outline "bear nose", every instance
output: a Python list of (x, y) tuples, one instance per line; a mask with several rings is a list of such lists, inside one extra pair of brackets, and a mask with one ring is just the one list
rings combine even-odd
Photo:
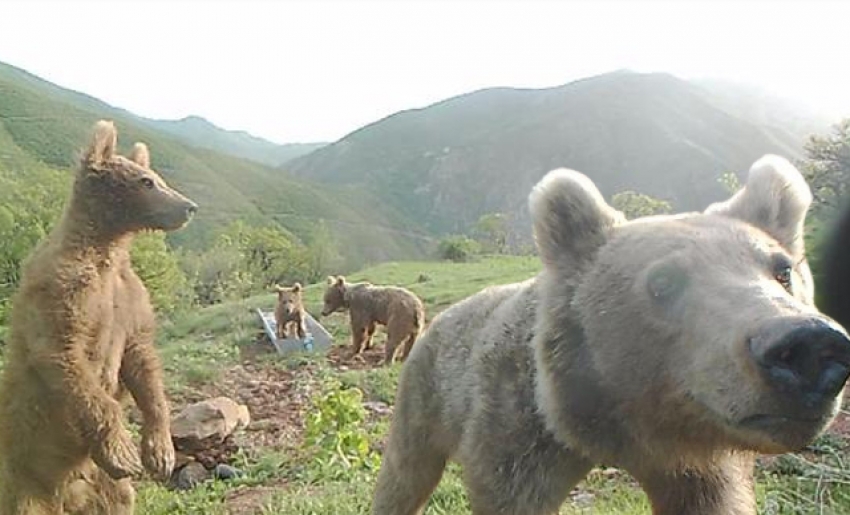
[(198, 206), (195, 202), (190, 202), (189, 206), (185, 209), (189, 215), (195, 215), (198, 210)]
[(850, 372), (850, 339), (839, 327), (820, 319), (790, 321), (780, 320), (769, 324), (750, 340), (750, 352), (770, 384), (779, 391), (801, 397), (807, 407), (814, 407), (835, 397), (844, 386)]

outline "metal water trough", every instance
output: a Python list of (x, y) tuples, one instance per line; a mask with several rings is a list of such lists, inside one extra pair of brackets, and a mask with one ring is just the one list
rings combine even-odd
[(329, 332), (317, 321), (308, 313), (306, 313), (305, 323), (306, 335), (304, 339), (292, 338), (278, 339), (276, 335), (276, 323), (273, 311), (264, 311), (259, 308), (256, 311), (260, 317), (265, 331), (270, 340), (280, 355), (284, 355), (295, 352), (321, 352), (326, 351), (331, 347), (333, 340)]

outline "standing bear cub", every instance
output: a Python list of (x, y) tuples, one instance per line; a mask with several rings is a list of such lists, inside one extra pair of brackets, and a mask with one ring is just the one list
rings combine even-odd
[(354, 355), (359, 354), (363, 348), (370, 348), (377, 323), (386, 326), (387, 336), (385, 348), (385, 364), (390, 364), (394, 359), (397, 349), (401, 344), (400, 359), (405, 360), (424, 325), (425, 312), (422, 302), (416, 295), (404, 288), (388, 286), (376, 286), (369, 283), (347, 283), (344, 277), (328, 277), (328, 286), (324, 295), (324, 306), (321, 315), (326, 316), (336, 311), (349, 310)]
[(278, 298), (275, 310), (276, 330), (278, 339), (283, 339), (291, 337), (290, 327), (291, 329), (294, 325), (295, 333), (299, 339), (304, 339), (306, 335), (305, 321), (306, 315), (303, 305), (302, 294), (302, 287), (300, 283), (295, 283), (292, 287), (288, 288), (277, 285), (275, 289), (277, 293)]
[(531, 192), (530, 205), (536, 242), (544, 267), (537, 277), (522, 283), (490, 288), (451, 307), (436, 318), (416, 344), (401, 375), (393, 419), (373, 502), (373, 515), (419, 514), (450, 460), (459, 461), (474, 515), (539, 515), (556, 513), (572, 488), (596, 464), (618, 465), (632, 474), (647, 493), (655, 515), (755, 515), (752, 471), (755, 453), (780, 453), (803, 448), (831, 422), (840, 404), (842, 390), (850, 370), (850, 342), (843, 328), (814, 308), (812, 279), (804, 254), (802, 226), (812, 196), (800, 173), (783, 158), (767, 155), (752, 166), (746, 187), (726, 202), (710, 206), (706, 212), (628, 220), (608, 205), (589, 178), (568, 169), (550, 172)]
[[(134, 492), (130, 478), (145, 469), (158, 479), (167, 479), (175, 461), (169, 426), (169, 409), (163, 387), (161, 367), (154, 346), (155, 318), (146, 289), (131, 267), (129, 252), (133, 235), (144, 230), (175, 230), (187, 224), (198, 206), (171, 188), (151, 169), (147, 146), (137, 142), (129, 159), (116, 154), (116, 130), (111, 122), (101, 121), (95, 125), (93, 139), (84, 153), (69, 202), (58, 224), (25, 263), (21, 283), (13, 303), (10, 334), (5, 355), (6, 363), (0, 384), (0, 515), (26, 515), (63, 513), (125, 515), (133, 514)], [(143, 416), (140, 454), (123, 422), (122, 401), (129, 391)]]

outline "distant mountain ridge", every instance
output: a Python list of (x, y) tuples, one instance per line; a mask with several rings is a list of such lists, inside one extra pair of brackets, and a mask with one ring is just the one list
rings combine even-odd
[(194, 221), (186, 229), (173, 234), (172, 240), (184, 246), (205, 245), (217, 229), (234, 220), (266, 224), (275, 223), (304, 242), (308, 242), (319, 225), (325, 225), (351, 266), (396, 259), (419, 257), (430, 247), (431, 237), (417, 224), (382, 203), (367, 187), (319, 184), (294, 177), (280, 170), (243, 158), (189, 144), (185, 140), (130, 112), (109, 105), (93, 97), (60, 87), (13, 66), (0, 63), (0, 174), (25, 179), (36, 166), (62, 170), (75, 167), (79, 150), (87, 143), (93, 123), (100, 118), (114, 119), (118, 129), (120, 151), (127, 152), (135, 140), (149, 143), (154, 166), (168, 181), (199, 203), (201, 207)]
[[(766, 153), (777, 153), (793, 159), (799, 157), (806, 130), (819, 127), (825, 130), (828, 122), (802, 114), (790, 121), (792, 108), (781, 114), (775, 107), (757, 105), (758, 98), (742, 96), (746, 112), (734, 104), (732, 88), (718, 89), (707, 83), (691, 83), (667, 74), (617, 71), (546, 89), (491, 88), (454, 97), (421, 109), (400, 112), (354, 131), (338, 141), (287, 163), (283, 168), (297, 176), (336, 184), (365, 185), (388, 204), (437, 232), (466, 231), (482, 213), (499, 212), (514, 215), (522, 226), (527, 225), (526, 198), (532, 185), (551, 168), (570, 167), (588, 174), (608, 197), (622, 190), (634, 190), (671, 201), (677, 210), (701, 209), (726, 194), (716, 179), (725, 171), (744, 172), (756, 158)], [(763, 113), (777, 114), (769, 119)]]
[(256, 161), (269, 166), (279, 166), (294, 158), (307, 154), (325, 145), (327, 143), (299, 143), (277, 144), (252, 135), (245, 131), (234, 131), (223, 129), (198, 116), (189, 116), (178, 120), (164, 120), (144, 119), (146, 123), (158, 129), (169, 133), (186, 143), (201, 148), (205, 148)]
[[(303, 240), (308, 240), (318, 224), (326, 222), (338, 244), (359, 263), (420, 257), (442, 233), (467, 232), (483, 213), (504, 212), (518, 232), (530, 234), (526, 205), (528, 191), (548, 170), (568, 166), (590, 175), (605, 196), (630, 189), (672, 202), (676, 210), (701, 209), (726, 194), (716, 179), (724, 172), (744, 172), (755, 159), (768, 152), (797, 158), (807, 134), (826, 130), (830, 121), (753, 90), (715, 81), (685, 81), (668, 74), (617, 71), (546, 89), (489, 88), (449, 98), (424, 108), (402, 111), (360, 128), (332, 144), (277, 145), (241, 131), (228, 131), (194, 115), (180, 120), (149, 120), (81, 93), (61, 88), (15, 67), (0, 63), (0, 172), (14, 161), (3, 156), (23, 156), (61, 169), (73, 166), (76, 152), (85, 142), (93, 120), (104, 117), (116, 120), (124, 147), (139, 139), (150, 143), (156, 167), (203, 206), (197, 220), (176, 238), (182, 242), (200, 241), (214, 229), (231, 220), (274, 221)], [(262, 164), (285, 162), (276, 169)]]

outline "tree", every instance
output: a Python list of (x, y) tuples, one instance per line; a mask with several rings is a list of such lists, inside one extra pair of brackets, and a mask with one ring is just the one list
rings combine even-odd
[(143, 233), (135, 238), (131, 253), (133, 267), (144, 283), (150, 295), (152, 303), (157, 311), (161, 313), (169, 314), (192, 302), (192, 296), (189, 292), (189, 284), (186, 276), (180, 266), (178, 256), (168, 248), (164, 232)]
[(721, 185), (730, 195), (734, 195), (742, 186), (736, 174), (732, 172), (724, 172), (718, 179), (718, 181)]
[(0, 239), (3, 243), (0, 247), (0, 324), (5, 322), (11, 296), (18, 286), (24, 261), (38, 243), (45, 238), (60, 214), (67, 195), (67, 189), (71, 175), (36, 166), (26, 172), (8, 171), (0, 169)]
[(667, 201), (659, 199), (643, 194), (632, 191), (626, 191), (615, 194), (612, 198), (612, 206), (624, 213), (628, 219), (632, 219), (647, 216), (670, 213), (673, 210), (671, 204)]
[(468, 261), (476, 254), (480, 252), (480, 247), (477, 242), (465, 236), (459, 235), (454, 235), (447, 237), (439, 242), (438, 253), (440, 258), (456, 262), (464, 262)]
[(225, 227), (217, 236), (211, 248), (204, 252), (186, 252), (180, 262), (190, 279), (198, 302), (203, 305), (218, 303), (228, 298), (244, 296), (262, 291), (276, 283), (282, 284), (305, 280), (309, 276), (310, 260), (308, 250), (279, 227), (274, 224), (259, 227), (248, 225), (241, 221), (236, 221)]
[(321, 220), (311, 235), (307, 247), (307, 274), (305, 278), (308, 282), (315, 282), (332, 273), (336, 269), (342, 265), (342, 259), (332, 235), (324, 220)]
[(850, 181), (850, 119), (846, 119), (833, 126), (831, 133), (825, 136), (813, 135), (805, 145), (805, 158), (800, 164), (800, 168), (811, 188), (817, 208), (835, 208), (847, 194)]
[(474, 234), (484, 250), (490, 252), (501, 254), (506, 252), (508, 231), (506, 217), (500, 213), (491, 213), (483, 215), (479, 218), (474, 227)]

